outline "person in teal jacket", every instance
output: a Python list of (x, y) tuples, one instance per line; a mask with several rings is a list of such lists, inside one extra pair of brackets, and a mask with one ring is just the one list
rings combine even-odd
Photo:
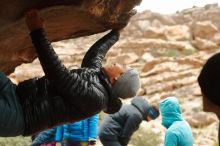
[(65, 124), (57, 127), (55, 139), (59, 144), (60, 141), (60, 146), (62, 142), (64, 146), (93, 146), (96, 144), (97, 134), (98, 128), (99, 116), (97, 113), (96, 115), (81, 121), (69, 124)]
[(189, 124), (183, 119), (181, 109), (178, 101), (176, 97), (168, 97), (166, 98), (160, 102), (160, 107), (162, 118), (162, 125), (167, 128), (167, 130), (165, 135), (165, 139), (164, 146), (193, 146), (194, 140), (191, 128)]

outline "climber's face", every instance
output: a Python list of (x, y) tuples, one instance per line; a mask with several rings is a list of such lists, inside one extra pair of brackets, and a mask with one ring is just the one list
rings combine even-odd
[(116, 83), (114, 82), (117, 81), (120, 76), (129, 69), (127, 66), (118, 64), (119, 63), (113, 63), (115, 64), (108, 65), (103, 68), (104, 71), (108, 76), (112, 84)]

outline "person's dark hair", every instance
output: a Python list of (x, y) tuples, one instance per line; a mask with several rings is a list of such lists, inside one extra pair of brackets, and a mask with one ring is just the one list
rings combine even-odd
[(202, 94), (212, 102), (217, 105), (220, 106), (220, 53), (217, 53), (207, 60), (207, 61), (203, 67), (198, 78), (198, 82), (201, 89)]
[(150, 116), (153, 120), (157, 118), (158, 116), (159, 118), (160, 113), (158, 107), (154, 105), (152, 105), (149, 110), (148, 112), (148, 116)]

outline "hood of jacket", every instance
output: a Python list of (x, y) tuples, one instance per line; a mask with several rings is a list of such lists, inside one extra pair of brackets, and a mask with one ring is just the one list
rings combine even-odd
[(137, 96), (133, 98), (131, 102), (131, 104), (137, 108), (141, 113), (143, 117), (144, 120), (147, 120), (148, 113), (151, 106), (150, 105), (144, 98), (140, 96)]
[(182, 115), (181, 109), (178, 101), (176, 97), (169, 97), (165, 99), (160, 102), (160, 109), (162, 117), (162, 125), (167, 128), (168, 128), (176, 121), (181, 121), (183, 120)]

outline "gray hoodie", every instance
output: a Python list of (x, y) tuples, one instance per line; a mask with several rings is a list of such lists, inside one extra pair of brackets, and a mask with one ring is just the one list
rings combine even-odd
[(118, 140), (123, 145), (121, 146), (126, 146), (128, 143), (130, 139), (130, 138), (135, 131), (138, 130), (140, 123), (144, 120), (146, 120), (150, 106), (149, 104), (143, 97), (137, 96), (132, 99), (131, 104), (127, 105), (123, 105), (121, 109), (117, 113), (110, 115), (107, 116), (102, 124), (99, 129), (99, 135), (100, 139), (107, 140)]

